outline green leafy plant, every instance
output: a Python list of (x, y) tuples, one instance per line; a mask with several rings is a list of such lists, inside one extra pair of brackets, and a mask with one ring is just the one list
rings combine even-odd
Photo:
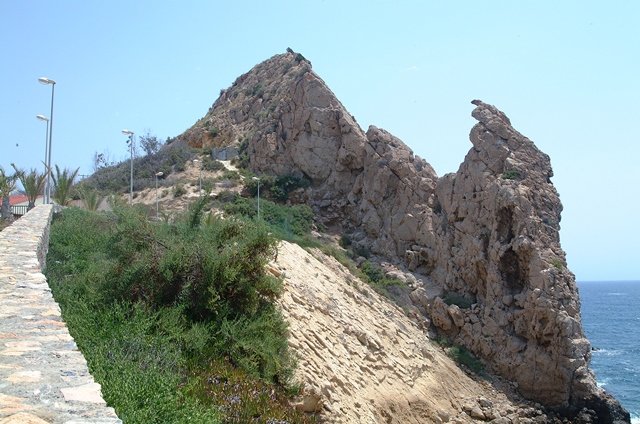
[(2, 166), (0, 166), (0, 196), (1, 202), (0, 211), (0, 221), (8, 223), (12, 222), (14, 218), (11, 209), (9, 197), (11, 192), (16, 189), (16, 185), (20, 175), (18, 173), (12, 174), (7, 174)]
[(78, 168), (73, 172), (66, 168), (62, 172), (56, 163), (55, 168), (56, 172), (54, 176), (52, 173), (53, 187), (51, 196), (60, 206), (67, 206), (71, 200), (71, 189), (74, 183), (80, 168)]
[[(134, 190), (138, 191), (148, 188), (155, 188), (155, 176), (159, 171), (164, 174), (158, 179), (162, 181), (175, 171), (185, 171), (185, 162), (197, 154), (194, 149), (182, 143), (175, 142), (170, 145), (166, 144), (154, 153), (155, 147), (150, 145), (148, 155), (134, 158), (133, 162), (134, 180)], [(125, 161), (108, 166), (101, 167), (92, 175), (82, 180), (81, 185), (87, 185), (102, 192), (121, 193), (129, 192), (130, 187), (130, 160)]]
[(361, 264), (361, 272), (366, 276), (365, 281), (377, 292), (387, 297), (393, 297), (389, 291), (393, 286), (402, 287), (406, 287), (405, 283), (398, 279), (390, 279), (385, 276), (384, 273), (380, 267), (367, 260)]
[(351, 245), (352, 241), (349, 235), (348, 235), (345, 234), (341, 236), (339, 240), (339, 245), (344, 248), (346, 248)]
[(91, 212), (72, 207), (56, 215), (51, 227), (47, 277), (70, 331), (84, 355), (108, 403), (114, 406), (120, 418), (129, 423), (169, 422), (240, 422), (282, 420), (292, 423), (307, 423), (315, 420), (288, 407), (287, 394), (297, 387), (292, 380), (295, 363), (288, 349), (286, 324), (274, 302), (280, 294), (280, 281), (266, 271), (265, 264), (275, 256), (277, 240), (270, 233), (272, 229), (263, 223), (238, 218), (212, 219), (205, 226), (196, 204), (187, 216), (171, 224), (148, 222), (144, 209), (114, 204), (114, 212)]
[[(313, 213), (311, 209), (308, 205), (297, 205), (287, 206), (281, 205), (266, 199), (260, 199), (260, 216), (263, 221), (269, 225), (278, 237), (290, 241), (296, 241), (297, 237), (307, 235), (311, 230), (313, 223)], [(233, 202), (225, 203), (222, 210), (228, 215), (241, 216), (253, 219), (257, 217), (257, 198), (246, 199), (242, 198), (236, 198)]]
[(12, 166), (16, 172), (28, 199), (28, 210), (32, 209), (35, 205), (38, 196), (42, 193), (46, 183), (47, 173), (40, 173), (35, 169), (32, 168), (29, 173), (21, 169), (18, 169), (15, 164), (11, 163)]
[(469, 309), (475, 303), (474, 299), (468, 296), (461, 295), (457, 293), (453, 292), (447, 292), (443, 300), (448, 305), (456, 305), (462, 309)]
[(484, 367), (480, 361), (476, 359), (473, 355), (464, 348), (459, 346), (451, 346), (448, 350), (448, 354), (454, 361), (467, 367), (473, 372), (477, 374), (483, 373)]
[(96, 211), (107, 196), (101, 194), (98, 190), (91, 188), (86, 185), (84, 185), (78, 188), (78, 194), (82, 202), (85, 209), (92, 211)]
[(551, 265), (553, 265), (558, 271), (562, 272), (564, 268), (564, 263), (561, 259), (557, 258), (552, 258), (550, 261)]
[(502, 174), (502, 179), (515, 180), (519, 178), (519, 174), (517, 170), (512, 170), (514, 169), (510, 170), (505, 170)]
[(226, 170), (222, 175), (217, 178), (220, 180), (240, 181), (239, 180), (243, 178), (242, 177), (238, 171), (232, 170)]
[(223, 163), (217, 160), (213, 159), (210, 155), (207, 155), (202, 159), (202, 163), (203, 169), (212, 172), (224, 170), (226, 169)]
[(275, 180), (267, 186), (268, 189), (272, 197), (280, 201), (286, 201), (289, 197), (290, 192), (298, 188), (305, 188), (310, 186), (311, 182), (305, 178), (292, 175), (282, 175), (275, 178)]
[(177, 184), (173, 186), (173, 197), (175, 198), (180, 197), (185, 194), (187, 193), (187, 191), (183, 184)]

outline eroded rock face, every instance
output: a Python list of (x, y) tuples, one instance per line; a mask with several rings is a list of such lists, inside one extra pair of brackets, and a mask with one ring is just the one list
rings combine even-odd
[(538, 150), (532, 142), (512, 128), (507, 117), (495, 108), (480, 101), (474, 101), (476, 108), (472, 114), (479, 122), (471, 131), (470, 138), (473, 145), (457, 173), (444, 176), (439, 180), (436, 192), (441, 205), (441, 218), (436, 243), (437, 258), (432, 277), (443, 284), (445, 290), (475, 299), (475, 307), (459, 310), (465, 318), (454, 320), (450, 328), (440, 328), (454, 341), (482, 357), (500, 374), (518, 383), (519, 390), (527, 397), (561, 410), (572, 410), (581, 408), (590, 395), (599, 391), (589, 367), (590, 345), (583, 332), (580, 320), (580, 302), (574, 276), (565, 266), (565, 255), (560, 246), (558, 232), (562, 207), (556, 191), (550, 180), (552, 173), (549, 157)]
[[(258, 174), (293, 175), (308, 178), (313, 185), (290, 200), (307, 202), (326, 226), (350, 232), (354, 244), (406, 269), (423, 275), (430, 288), (419, 287), (410, 297), (416, 311), (430, 315), (417, 320), (432, 323), (438, 331), (485, 360), (486, 364), (502, 376), (516, 382), (521, 394), (573, 417), (583, 406), (597, 411), (601, 422), (629, 421), (619, 403), (598, 388), (589, 367), (590, 345), (583, 332), (580, 319), (580, 302), (574, 276), (566, 267), (565, 256), (559, 241), (561, 203), (551, 180), (553, 174), (548, 156), (512, 127), (507, 116), (494, 107), (477, 100), (472, 115), (478, 121), (469, 134), (473, 146), (457, 172), (438, 178), (433, 168), (393, 135), (373, 126), (365, 133), (319, 77), (311, 69), (310, 62), (291, 52), (267, 60), (236, 80), (231, 88), (224, 91), (206, 116), (179, 138), (195, 146), (220, 147), (234, 145), (246, 154), (249, 168)], [(466, 299), (469, 304), (449, 305), (455, 296)], [(451, 294), (445, 303), (442, 292)]]

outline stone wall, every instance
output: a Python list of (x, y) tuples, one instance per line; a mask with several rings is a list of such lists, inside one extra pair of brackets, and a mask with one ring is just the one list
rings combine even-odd
[(54, 299), (42, 270), (46, 263), (52, 209), (52, 205), (39, 205), (0, 233), (0, 423), (32, 423), (116, 424), (121, 423), (112, 408), (108, 407), (102, 397), (99, 384), (94, 381), (88, 370), (87, 363), (77, 347), (61, 317), (61, 311)]

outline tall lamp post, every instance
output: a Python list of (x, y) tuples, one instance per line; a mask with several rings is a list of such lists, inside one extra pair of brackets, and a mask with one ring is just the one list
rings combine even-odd
[(202, 185), (202, 161), (198, 159), (193, 159), (193, 162), (199, 164), (199, 197), (201, 197)]
[(54, 91), (56, 82), (48, 78), (42, 77), (37, 80), (42, 84), (47, 85), (52, 85), (52, 89), (51, 106), (49, 131), (48, 156), (46, 159), (48, 171), (47, 182), (47, 187), (45, 195), (45, 203), (48, 204), (50, 203), (51, 188), (51, 161), (52, 139), (53, 120), (54, 100)]
[(254, 176), (253, 178), (251, 179), (258, 182), (258, 186), (257, 195), (258, 200), (257, 205), (257, 216), (259, 221), (260, 219), (260, 178)]
[(163, 172), (159, 172), (155, 174), (156, 195), (156, 223), (158, 220), (159, 211), (158, 196), (158, 177), (159, 177), (163, 175)]
[(132, 206), (133, 194), (133, 156), (134, 134), (131, 130), (124, 129), (121, 133), (129, 135), (129, 139), (128, 143), (130, 148), (130, 206)]
[[(37, 115), (36, 117), (37, 119), (42, 121), (46, 121), (47, 125), (45, 139), (45, 154), (43, 164), (45, 167), (45, 175), (49, 176), (48, 175), (49, 173), (47, 169), (47, 163), (48, 147), (49, 125), (49, 118), (46, 117), (42, 115)], [(45, 185), (44, 193), (45, 197), (43, 201), (48, 204), (46, 196), (47, 190), (47, 186)]]

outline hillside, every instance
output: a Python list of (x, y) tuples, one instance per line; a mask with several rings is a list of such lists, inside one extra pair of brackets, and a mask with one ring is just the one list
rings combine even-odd
[[(255, 66), (223, 91), (204, 117), (174, 141), (226, 158), (264, 181), (282, 176), (307, 182), (284, 196), (286, 205), (302, 203), (311, 207), (317, 227), (362, 256), (355, 261), (363, 264), (365, 257), (384, 266), (385, 271), (409, 281), (409, 290), (394, 293), (401, 310), (358, 287), (359, 283), (326, 256), (315, 259), (285, 243), (273, 272), (284, 272), (288, 288), (282, 304), (292, 327), (291, 344), (302, 357), (300, 372), (317, 397), (308, 408), (323, 407), (330, 420), (349, 422), (415, 422), (497, 418), (516, 413), (516, 406), (490, 407), (509, 403), (488, 383), (474, 382), (458, 370), (426, 337), (436, 336), (479, 357), (497, 384), (501, 379), (511, 382), (501, 386), (515, 400), (521, 396), (575, 422), (629, 422), (629, 416), (617, 401), (597, 386), (590, 367), (591, 347), (582, 330), (578, 292), (574, 275), (567, 269), (559, 235), (562, 205), (552, 182), (551, 159), (514, 128), (505, 114), (493, 106), (474, 99), (472, 115), (478, 122), (469, 133), (472, 146), (457, 172), (438, 177), (431, 166), (391, 133), (373, 126), (364, 132), (303, 56), (290, 50)], [(139, 195), (139, 201), (152, 202), (155, 192)], [(509, 418), (498, 422), (524, 422)]]

